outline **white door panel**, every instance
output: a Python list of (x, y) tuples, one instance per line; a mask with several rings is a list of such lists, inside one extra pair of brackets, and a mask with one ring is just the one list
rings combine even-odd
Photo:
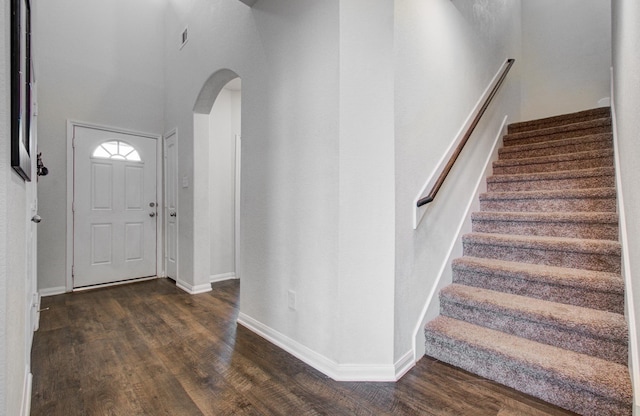
[(156, 275), (156, 220), (157, 216), (156, 185), (156, 154), (157, 140), (149, 137), (112, 132), (104, 130), (74, 126), (74, 237), (73, 276), (74, 288)]

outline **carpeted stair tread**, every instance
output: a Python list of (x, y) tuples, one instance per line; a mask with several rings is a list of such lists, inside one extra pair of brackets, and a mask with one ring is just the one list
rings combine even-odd
[(467, 322), (498, 330), (546, 344), (568, 349), (624, 364), (628, 361), (627, 346), (628, 333), (624, 315), (585, 307), (570, 305), (480, 288), (457, 284), (451, 284), (440, 291), (441, 314)]
[(620, 262), (621, 248), (619, 242), (607, 240), (580, 239), (556, 237), (480, 233), (469, 233), (462, 237), (464, 255), (491, 258), (512, 261), (562, 267), (568, 267), (616, 273), (620, 273)]
[(593, 291), (616, 294), (620, 296), (620, 301), (624, 301), (624, 283), (620, 274), (600, 271), (595, 271), (518, 262), (507, 261), (495, 259), (464, 256), (453, 260), (453, 270), (462, 270), (516, 279), (528, 280), (569, 287), (588, 288)]
[(618, 240), (618, 215), (614, 212), (512, 212), (481, 211), (472, 213), (471, 218), (473, 232), (480, 232), (506, 234), (515, 234), (562, 237), (594, 239)]
[(538, 130), (542, 128), (547, 128), (559, 125), (569, 124), (594, 119), (609, 117), (611, 113), (610, 107), (600, 107), (598, 108), (590, 109), (562, 115), (513, 123), (508, 126), (508, 133), (516, 133), (531, 130)]
[(477, 288), (456, 284), (450, 284), (441, 291), (441, 295), (453, 301), (475, 307), (491, 308), (496, 310), (552, 325), (565, 326), (572, 329), (605, 339), (616, 340), (623, 343), (627, 342), (628, 333), (625, 321), (624, 315), (594, 309), (529, 298), (481, 288)]
[(616, 193), (615, 188), (602, 188), (570, 189), (521, 191), (489, 192), (480, 194), (479, 198), (481, 211), (506, 211), (529, 212), (577, 211), (582, 212), (592, 211), (601, 212), (616, 212)]
[(534, 158), (512, 159), (496, 160), (493, 164), (493, 174), (518, 174), (542, 172), (562, 171), (580, 169), (584, 169), (613, 166), (614, 162), (613, 157), (613, 150), (607, 149), (602, 150), (589, 151), (558, 155), (554, 155)]
[(528, 222), (539, 222), (543, 223), (552, 222), (570, 222), (590, 224), (597, 223), (603, 223), (618, 224), (618, 217), (616, 213), (602, 212), (489, 212), (481, 211), (472, 213), (472, 220), (498, 220)]
[(493, 175), (487, 178), (487, 183), (489, 184), (511, 182), (538, 181), (547, 181), (578, 178), (596, 178), (615, 175), (615, 171), (613, 167), (598, 167), (594, 168), (580, 169), (562, 171), (548, 172), (539, 172), (516, 174)]
[(499, 155), (500, 159), (524, 158), (537, 156), (552, 155), (560, 153), (572, 153), (577, 152), (612, 148), (612, 133), (601, 133), (566, 139), (562, 139), (543, 142), (510, 146), (499, 149)]
[(487, 190), (490, 192), (513, 191), (547, 190), (558, 189), (578, 189), (611, 187), (615, 187), (615, 173), (613, 167), (597, 167), (599, 168), (578, 169), (550, 172), (540, 172), (513, 174), (499, 174), (491, 176), (487, 179)]
[(517, 133), (511, 133), (504, 136), (503, 143), (505, 147), (514, 145), (532, 143), (543, 141), (556, 140), (564, 138), (578, 137), (591, 134), (608, 133), (611, 129), (611, 117), (605, 117), (569, 124), (567, 124)]
[(592, 240), (555, 237), (514, 235), (481, 233), (470, 233), (463, 236), (463, 242), (467, 243), (476, 244), (496, 245), (512, 247), (536, 248), (560, 251), (567, 251), (587, 253), (599, 253), (618, 256), (620, 255), (620, 243), (608, 240)]
[(566, 198), (616, 198), (616, 192), (615, 188), (609, 187), (604, 188), (581, 189), (573, 190), (558, 190), (536, 191), (501, 192), (488, 192), (480, 194), (480, 198), (488, 200), (495, 199), (552, 199), (565, 197)]
[(630, 414), (632, 391), (627, 366), (583, 354), (544, 344), (443, 316), (440, 316), (426, 324), (425, 332), (427, 339), (427, 354), (448, 363), (515, 388), (555, 404), (588, 415), (619, 414)]
[(598, 150), (593, 150), (569, 153), (554, 154), (543, 156), (522, 158), (510, 159), (500, 159), (494, 162), (494, 168), (500, 168), (514, 166), (535, 165), (583, 160), (588, 160), (601, 158), (605, 158), (613, 156), (613, 149), (600, 149)]

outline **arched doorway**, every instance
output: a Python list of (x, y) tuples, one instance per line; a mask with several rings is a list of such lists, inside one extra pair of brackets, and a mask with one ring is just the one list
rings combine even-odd
[(241, 84), (239, 76), (231, 70), (224, 69), (214, 73), (207, 81), (201, 91), (194, 107), (194, 197), (195, 201), (194, 218), (194, 270), (201, 276), (208, 276), (209, 282), (213, 282), (240, 277), (238, 253), (239, 215), (240, 168)]

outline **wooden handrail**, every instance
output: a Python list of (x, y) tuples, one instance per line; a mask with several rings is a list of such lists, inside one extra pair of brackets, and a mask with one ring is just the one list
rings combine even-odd
[(487, 109), (503, 83), (508, 73), (515, 61), (515, 59), (509, 59), (506, 61), (507, 65), (500, 76), (497, 82), (492, 89), (489, 95), (485, 100), (477, 115), (475, 117), (448, 162), (441, 174), (439, 176), (432, 189), (428, 195), (418, 200), (417, 206), (420, 207), (433, 201), (435, 197), (464, 147)]

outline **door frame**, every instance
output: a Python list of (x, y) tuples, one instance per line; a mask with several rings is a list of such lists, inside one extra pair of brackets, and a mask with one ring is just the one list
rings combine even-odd
[(241, 260), (240, 253), (240, 247), (241, 207), (241, 165), (242, 157), (241, 153), (242, 145), (242, 141), (241, 134), (236, 134), (235, 137), (235, 181), (234, 185), (235, 189), (235, 204), (234, 208), (235, 212), (234, 236), (235, 248), (234, 255), (235, 253), (235, 278), (240, 280), (241, 276), (240, 265)]
[[(165, 210), (167, 202), (166, 199), (167, 178), (166, 171), (167, 160), (166, 149), (166, 139), (169, 137), (174, 136), (176, 149), (178, 149), (179, 138), (177, 126), (164, 134), (162, 138), (162, 165), (161, 167), (163, 190), (162, 209)], [(163, 217), (162, 226), (163, 249), (162, 252), (163, 277), (167, 277), (167, 272), (166, 261), (168, 252), (167, 245), (168, 244), (167, 233), (166, 220), (169, 217)], [(180, 261), (179, 250), (179, 216), (176, 219), (176, 277), (176, 284), (179, 280), (179, 265)], [(179, 209), (179, 200), (178, 196), (179, 188), (179, 158), (176, 154), (176, 199), (175, 203), (177, 212)]]
[[(157, 202), (164, 201), (164, 190), (162, 184), (163, 141), (161, 135), (153, 134), (110, 126), (67, 119), (67, 202), (66, 210), (67, 214), (66, 221), (66, 292), (70, 292), (74, 290), (73, 285), (73, 258), (74, 238), (73, 219), (74, 174), (75, 167), (73, 146), (74, 130), (75, 127), (80, 127), (117, 133), (139, 136), (156, 140), (156, 188)], [(164, 237), (162, 233), (162, 225), (164, 222), (164, 206), (157, 205), (156, 236), (156, 265), (157, 277), (165, 277), (163, 257)], [(99, 286), (106, 286), (111, 285), (107, 283)]]

